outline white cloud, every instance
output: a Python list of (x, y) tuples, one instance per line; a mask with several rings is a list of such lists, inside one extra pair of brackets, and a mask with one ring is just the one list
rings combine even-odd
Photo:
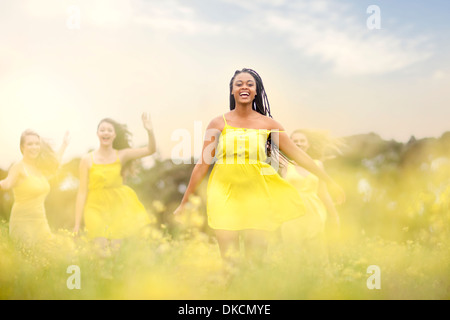
[(135, 23), (142, 25), (161, 31), (166, 31), (176, 33), (197, 35), (206, 34), (214, 34), (219, 32), (223, 29), (220, 25), (211, 23), (204, 21), (199, 17), (194, 9), (181, 4), (175, 1), (149, 1), (142, 4), (142, 11), (137, 14), (134, 19)]
[[(194, 36), (225, 34), (248, 39), (249, 34), (259, 35), (265, 38), (276, 38), (303, 55), (330, 67), (332, 72), (341, 75), (379, 75), (402, 69), (429, 58), (432, 54), (431, 49), (424, 49), (429, 41), (425, 36), (417, 35), (405, 38), (390, 30), (369, 30), (365, 23), (368, 16), (365, 10), (361, 10), (360, 15), (356, 15), (350, 6), (339, 1), (321, 0), (307, 0), (291, 2), (280, 0), (265, 0), (251, 3), (235, 0), (221, 0), (230, 7), (230, 18), (234, 18), (232, 26), (227, 20), (212, 21), (202, 11), (202, 7), (194, 2), (189, 5), (184, 2), (176, 0), (159, 1), (153, 0), (144, 1), (140, 0), (79, 0), (76, 4), (80, 7), (82, 26), (93, 25), (100, 27), (119, 27), (127, 25), (143, 26), (159, 32), (174, 34), (186, 34)], [(32, 16), (46, 18), (60, 16), (66, 14), (61, 1), (51, 0), (24, 0), (23, 6)], [(236, 22), (234, 15), (240, 17)]]
[(247, 10), (248, 14), (241, 23), (253, 26), (253, 32), (261, 32), (261, 28), (267, 34), (284, 38), (288, 45), (297, 50), (305, 56), (316, 59), (330, 66), (333, 72), (340, 75), (364, 75), (383, 74), (402, 69), (421, 61), (428, 59), (432, 54), (431, 49), (423, 49), (424, 45), (428, 43), (428, 38), (421, 35), (406, 39), (390, 31), (384, 30), (368, 30), (365, 23), (366, 16), (364, 10), (360, 16), (355, 16), (348, 6), (338, 3), (325, 0), (315, 1), (299, 1), (289, 5), (279, 0), (275, 5), (255, 3), (250, 4), (234, 0), (223, 0)]
[(82, 27), (91, 26), (106, 28), (112, 28), (123, 27), (131, 23), (139, 25), (142, 24), (162, 31), (164, 30), (173, 32), (200, 33), (204, 30), (211, 31), (217, 30), (217, 27), (206, 23), (197, 16), (194, 9), (185, 5), (180, 2), (170, 0), (162, 1), (148, 0), (150, 1), (138, 0), (81, 0), (68, 2), (64, 2), (59, 0), (23, 0), (20, 7), (28, 16), (40, 19), (69, 19), (71, 14), (69, 8), (74, 7), (79, 8)]
[(434, 71), (434, 73), (432, 75), (432, 79), (437, 80), (442, 80), (447, 78), (448, 74), (444, 71), (439, 69), (439, 70)]

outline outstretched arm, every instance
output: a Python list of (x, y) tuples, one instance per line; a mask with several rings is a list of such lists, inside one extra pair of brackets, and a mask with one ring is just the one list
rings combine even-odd
[[(331, 220), (331, 221), (335, 226), (338, 231), (340, 227), (340, 221), (338, 213), (330, 195), (328, 191), (327, 185), (322, 181), (319, 182), (318, 193), (317, 191), (318, 196), (323, 203)], [(323, 164), (319, 163), (319, 167), (323, 168)]]
[(146, 147), (140, 148), (131, 148), (118, 151), (121, 158), (122, 163), (125, 163), (131, 160), (139, 159), (140, 158), (151, 155), (156, 151), (156, 144), (154, 135), (153, 128), (149, 114), (143, 112), (142, 119), (143, 125), (148, 135), (148, 143)]
[(312, 158), (306, 153), (295, 145), (289, 137), (284, 131), (281, 127), (282, 132), (276, 135), (274, 141), (279, 147), (282, 152), (290, 159), (294, 161), (300, 166), (301, 166), (313, 174), (326, 183), (332, 193), (336, 198), (336, 202), (341, 205), (345, 200), (345, 194), (342, 188), (334, 182), (334, 181), (322, 168), (318, 166)]
[(202, 156), (197, 162), (192, 172), (189, 183), (181, 202), (178, 208), (174, 211), (174, 215), (182, 213), (184, 207), (189, 200), (190, 195), (192, 195), (195, 191), (198, 186), (202, 181), (207, 174), (207, 173), (215, 155), (215, 152), (220, 134), (220, 131), (217, 127), (218, 124), (216, 120), (213, 120), (209, 125), (207, 129), (203, 146), (202, 151)]
[(9, 171), (7, 177), (3, 180), (0, 181), (0, 190), (8, 190), (14, 188), (22, 173), (18, 164), (14, 164)]

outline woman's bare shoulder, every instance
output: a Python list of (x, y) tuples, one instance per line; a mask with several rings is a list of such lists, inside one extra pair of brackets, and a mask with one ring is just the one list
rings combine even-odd
[(19, 174), (23, 174), (25, 172), (25, 168), (22, 160), (21, 160), (17, 162), (16, 162), (10, 167), (9, 171), (10, 173)]
[(225, 123), (224, 118), (224, 114), (220, 115), (215, 117), (210, 121), (208, 125), (208, 129), (216, 129), (220, 131), (222, 131), (224, 127)]
[(274, 130), (285, 131), (285, 130), (281, 123), (280, 123), (276, 120), (267, 116), (265, 116), (264, 122), (265, 122), (267, 129)]
[(81, 157), (80, 162), (80, 167), (84, 167), (89, 168), (92, 164), (92, 152), (89, 152)]

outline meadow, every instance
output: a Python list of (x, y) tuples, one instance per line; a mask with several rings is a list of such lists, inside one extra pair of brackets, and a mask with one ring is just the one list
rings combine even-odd
[[(55, 182), (47, 203), (49, 219), (57, 239), (49, 245), (40, 244), (34, 249), (17, 248), (9, 239), (7, 215), (2, 216), (0, 224), (0, 299), (76, 299), (227, 300), (242, 299), (280, 300), (327, 299), (348, 300), (387, 299), (450, 300), (450, 158), (448, 154), (448, 134), (432, 144), (428, 141), (415, 142), (408, 145), (382, 141), (370, 135), (353, 139), (347, 153), (327, 163), (327, 170), (346, 190), (347, 202), (338, 208), (341, 219), (341, 228), (338, 234), (331, 224), (327, 228), (327, 245), (328, 259), (324, 262), (311, 247), (282, 242), (278, 234), (274, 232), (266, 258), (262, 264), (254, 265), (242, 258), (240, 263), (232, 267), (223, 264), (214, 236), (206, 222), (204, 186), (192, 200), (189, 212), (177, 221), (171, 214), (182, 194), (180, 186), (187, 181), (192, 166), (174, 166), (168, 161), (157, 161), (154, 167), (143, 170), (137, 179), (129, 182), (138, 193), (153, 218), (153, 224), (138, 237), (124, 241), (119, 252), (101, 260), (84, 234), (75, 237), (70, 233), (73, 220), (73, 196), (76, 191), (76, 162), (67, 165), (66, 172)], [(8, 210), (8, 194), (2, 194), (2, 206)], [(80, 272), (75, 279), (70, 266), (76, 266)], [(75, 183), (70, 188), (69, 180)]]

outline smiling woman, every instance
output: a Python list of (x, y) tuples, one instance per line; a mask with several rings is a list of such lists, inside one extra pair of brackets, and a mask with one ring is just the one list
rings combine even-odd
[[(190, 197), (207, 174), (212, 163), (211, 158), (217, 159), (210, 174), (207, 190), (207, 206), (208, 224), (215, 232), (221, 255), (224, 260), (233, 264), (240, 253), (240, 236), (244, 239), (245, 253), (251, 262), (261, 262), (268, 247), (268, 236), (282, 225), (282, 223), (302, 216), (305, 212), (305, 205), (296, 189), (278, 175), (276, 171), (268, 162), (270, 156), (267, 151), (267, 145), (277, 144), (282, 152), (333, 187), (339, 192), (339, 198), (343, 200), (344, 194), (341, 188), (305, 153), (295, 146), (286, 134), (283, 127), (271, 117), (270, 108), (261, 77), (253, 69), (242, 69), (235, 72), (230, 82), (230, 111), (212, 119), (207, 129), (214, 133), (213, 137), (205, 139), (201, 158), (194, 167), (188, 187), (178, 208), (173, 213), (177, 215), (183, 214)], [(258, 143), (249, 143), (254, 140)]]
[(52, 239), (53, 236), (47, 221), (44, 204), (46, 197), (50, 190), (48, 179), (58, 168), (60, 160), (68, 144), (68, 135), (66, 134), (63, 145), (57, 154), (41, 138), (37, 133), (31, 130), (25, 130), (21, 136), (20, 141), (20, 148), (23, 155), (23, 159), (12, 166), (6, 179), (0, 181), (0, 189), (4, 190), (13, 189), (14, 197), (14, 204), (12, 208), (9, 224), (9, 232), (12, 239), (16, 242), (26, 246), (32, 246), (39, 245)]
[(101, 120), (97, 129), (97, 136), (99, 140), (99, 147), (82, 158), (79, 169), (80, 175), (79, 189), (77, 194), (74, 232), (79, 233), (83, 217), (88, 237), (92, 239), (98, 250), (98, 254), (102, 257), (106, 257), (113, 249), (118, 249), (123, 239), (137, 235), (150, 223), (150, 219), (144, 207), (133, 190), (122, 183), (127, 166), (133, 161), (150, 155), (155, 152), (155, 140), (150, 118), (145, 112), (142, 116), (143, 125), (148, 134), (148, 146), (140, 148), (130, 148), (130, 133), (125, 126), (109, 118)]

